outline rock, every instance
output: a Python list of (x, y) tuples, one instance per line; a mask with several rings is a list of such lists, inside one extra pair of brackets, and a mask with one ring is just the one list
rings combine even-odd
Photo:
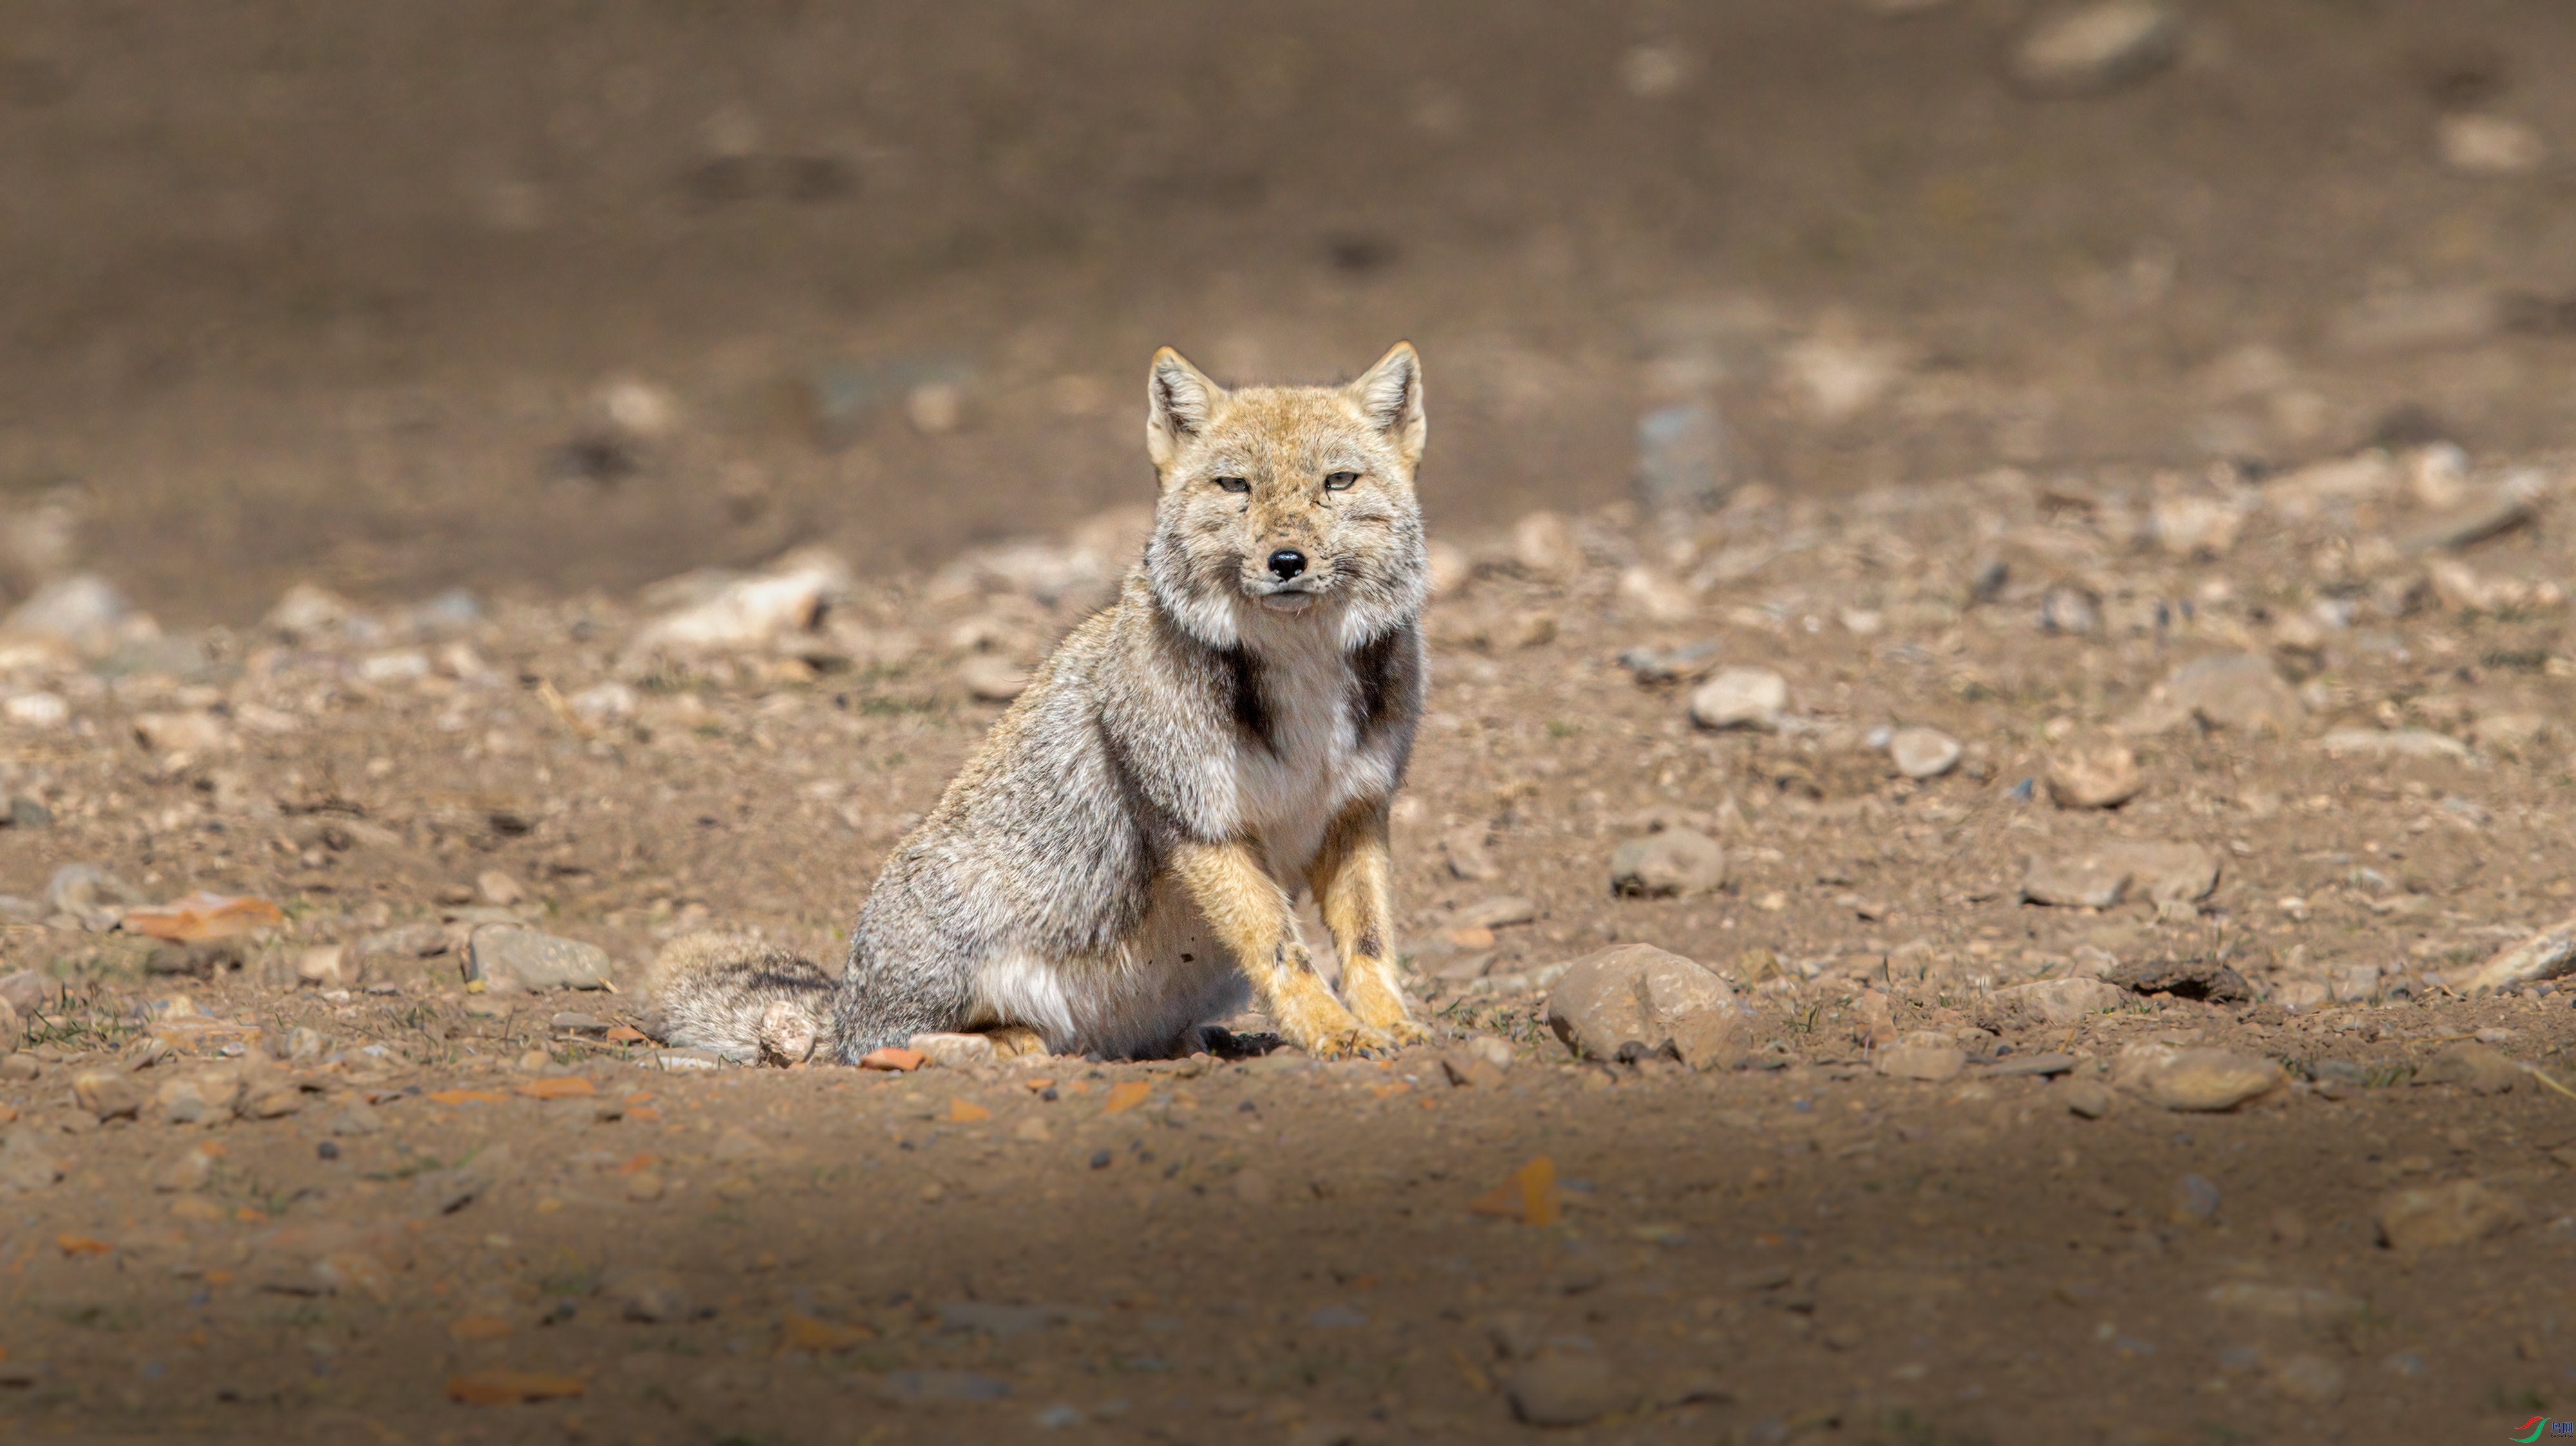
[(543, 992), (566, 989), (597, 989), (610, 987), (612, 970), (608, 954), (598, 946), (513, 925), (486, 925), (475, 930), (469, 946), (465, 975), (468, 982), (481, 982), (491, 993), (518, 990)]
[(2087, 1016), (2118, 1008), (2127, 999), (2122, 989), (2091, 977), (2043, 980), (1995, 989), (1989, 996), (1989, 1004), (2007, 1017), (2048, 1026), (2072, 1025)]
[(45, 901), (54, 913), (68, 915), (88, 932), (106, 932), (122, 924), (128, 907), (139, 902), (131, 889), (118, 877), (101, 866), (77, 863), (60, 866), (49, 880)]
[(242, 1083), (238, 1069), (221, 1065), (160, 1082), (153, 1095), (153, 1117), (171, 1125), (218, 1124), (230, 1119), (241, 1096)]
[(525, 889), (510, 874), (498, 869), (486, 869), (477, 876), (476, 891), (487, 905), (509, 909), (521, 903), (526, 899)]
[(635, 636), (629, 651), (638, 655), (656, 653), (694, 654), (764, 648), (783, 638), (812, 630), (819, 623), (828, 600), (848, 588), (848, 564), (821, 550), (799, 550), (757, 575), (708, 580), (694, 587), (678, 579), (668, 589), (681, 594), (696, 593), (694, 599), (648, 622)]
[(1637, 682), (1648, 685), (1680, 682), (1700, 677), (1713, 668), (1722, 651), (1713, 640), (1667, 648), (1637, 647), (1620, 654), (1619, 662), (1631, 671)]
[(1467, 1041), (1463, 1048), (1465, 1052), (1500, 1072), (1509, 1070), (1514, 1065), (1514, 1055), (1511, 1047), (1505, 1040), (1489, 1035), (1479, 1035)]
[(2393, 758), (2467, 760), (2473, 757), (2472, 749), (2458, 740), (2442, 734), (2419, 730), (2335, 729), (2314, 740), (2316, 748), (2330, 755)]
[(342, 1137), (362, 1136), (377, 1133), (382, 1127), (382, 1115), (363, 1098), (351, 1097), (327, 1123), (326, 1128), (331, 1135)]
[(2436, 120), (2436, 146), (2444, 166), (2467, 174), (2501, 176), (2536, 171), (2548, 158), (2548, 149), (2538, 132), (2524, 122), (2496, 115), (2464, 112), (2443, 115)]
[(206, 713), (188, 712), (184, 713), (145, 713), (136, 715), (132, 724), (137, 743), (156, 755), (184, 754), (198, 756), (222, 752), (233, 744), (232, 734), (220, 719)]
[(617, 1309), (623, 1319), (652, 1324), (672, 1323), (686, 1319), (691, 1313), (691, 1298), (673, 1271), (654, 1267), (612, 1266), (600, 1275), (595, 1293)]
[(2072, 1071), (2080, 1061), (2072, 1054), (2051, 1052), (2031, 1054), (2018, 1054), (1994, 1062), (1986, 1072), (1991, 1077), (2001, 1078), (2062, 1075)]
[(165, 1193), (183, 1193), (203, 1190), (210, 1182), (219, 1152), (203, 1144), (191, 1144), (167, 1159), (152, 1174), (153, 1189)]
[(1897, 731), (1889, 738), (1888, 753), (1899, 772), (1910, 779), (1926, 780), (1943, 776), (1952, 770), (1960, 760), (1963, 749), (1957, 740), (1938, 730), (1924, 727), (1909, 727)]
[(2437, 1052), (2413, 1075), (2412, 1082), (2419, 1085), (2453, 1084), (2463, 1086), (2478, 1095), (2509, 1093), (2522, 1077), (2522, 1071), (2512, 1060), (2485, 1044), (2455, 1043)]
[(1876, 1068), (1881, 1075), (1929, 1082), (1941, 1082), (1955, 1077), (1965, 1068), (1966, 1055), (1948, 1035), (1932, 1031), (1921, 1031), (1905, 1036), (1896, 1044), (1879, 1053)]
[(2105, 736), (2071, 743), (2050, 755), (2045, 775), (2050, 798), (2061, 808), (2112, 808), (2131, 800), (2143, 789), (2144, 781), (2133, 752), (2124, 744)]
[(32, 691), (15, 694), (0, 703), (0, 715), (19, 725), (33, 729), (50, 729), (63, 727), (70, 719), (69, 705), (58, 694), (48, 691)]
[(359, 613), (357, 607), (344, 597), (314, 583), (300, 582), (289, 586), (262, 621), (262, 628), (293, 638), (313, 634), (339, 626)]
[(1009, 702), (1025, 690), (1030, 680), (1029, 672), (1007, 657), (997, 653), (979, 653), (968, 656), (958, 667), (957, 678), (972, 697), (985, 702)]
[(1596, 1355), (1546, 1353), (1519, 1365), (1506, 1383), (1506, 1393), (1517, 1418), (1533, 1425), (1571, 1426), (1591, 1422), (1633, 1404), (1618, 1388), (1609, 1363)]
[(2265, 1378), (2276, 1392), (2289, 1399), (2309, 1405), (2331, 1405), (2342, 1399), (2346, 1389), (2346, 1373), (2343, 1367), (2315, 1353), (2299, 1352), (2284, 1357), (2270, 1367)]
[(1479, 1056), (1463, 1050), (1456, 1050), (1443, 1055), (1440, 1061), (1443, 1073), (1453, 1087), (1495, 1088), (1504, 1082), (1503, 1071)]
[(2245, 733), (2293, 734), (2305, 721), (2306, 710), (2295, 690), (2279, 676), (2271, 660), (2256, 653), (2227, 653), (2200, 658), (2177, 669), (2166, 680), (2163, 690), (2166, 703), (2207, 728)]
[(2373, 1218), (2385, 1246), (2410, 1254), (2476, 1242), (2513, 1231), (2528, 1220), (2527, 1206), (2517, 1197), (2475, 1180), (2460, 1180), (2444, 1185), (2397, 1190), (2381, 1197), (2373, 1206)]
[[(2571, 916), (2530, 936), (2476, 967), (2456, 972), (2446, 981), (2451, 988), (2467, 995), (2512, 988), (2576, 972), (2576, 916)], [(6, 982), (0, 982), (0, 990), (5, 990)]]
[(1637, 460), (1633, 483), (1640, 504), (1648, 517), (1666, 521), (1686, 520), (1716, 509), (1732, 482), (1732, 458), (1725, 424), (1712, 400), (1701, 398), (1659, 407), (1641, 416), (1636, 427)]
[(2289, 980), (2275, 987), (2269, 996), (2270, 1001), (2288, 1012), (2311, 1011), (2329, 1001), (2329, 992), (2325, 984), (2311, 980)]
[(125, 1071), (111, 1069), (88, 1069), (75, 1074), (71, 1082), (78, 1105), (100, 1120), (137, 1117), (145, 1104), (145, 1093)]
[(2252, 988), (2240, 973), (2222, 963), (2201, 960), (2139, 962), (2117, 967), (2109, 977), (2109, 983), (2141, 995), (2161, 993), (2220, 1004), (2240, 1002), (2252, 998)]
[(1480, 900), (1459, 910), (1456, 917), (1458, 923), (1465, 926), (1492, 929), (1532, 923), (1537, 917), (1537, 908), (1533, 900), (1518, 896), (1496, 896)]
[(2408, 554), (2462, 548), (2530, 524), (2536, 518), (2532, 489), (2528, 484), (2504, 483), (2491, 488), (2473, 499), (2424, 519), (2398, 535), (2394, 540), (2400, 551)]
[(2246, 513), (2230, 501), (2204, 496), (2176, 495), (2159, 498), (2150, 507), (2150, 527), (2158, 547), (2170, 556), (2185, 559), (2211, 559), (2224, 556), (2234, 548)]
[(2047, 96), (2066, 96), (2104, 92), (2145, 78), (2168, 66), (2180, 53), (2182, 26), (2174, 9), (2158, 0), (2094, 0), (2054, 10), (2035, 20), (2012, 45), (2008, 69), (2013, 80), (2028, 92)]
[(1747, 729), (1775, 732), (1789, 700), (1788, 683), (1779, 673), (1759, 668), (1724, 668), (1694, 692), (1690, 701), (1690, 716), (1700, 726), (1714, 730)]
[(60, 1164), (40, 1147), (35, 1130), (31, 1125), (21, 1124), (0, 1140), (0, 1193), (35, 1191), (49, 1187), (61, 1179), (64, 1173)]
[(2112, 1103), (2112, 1091), (2098, 1080), (2069, 1078), (2050, 1089), (2050, 1098), (2061, 1101), (2071, 1113), (2086, 1119), (2099, 1119), (2108, 1112)]
[(2191, 1112), (2226, 1111), (2271, 1092), (2284, 1081), (2280, 1067), (2269, 1059), (2213, 1048), (2176, 1049), (2162, 1044), (2134, 1044), (2124, 1051), (2114, 1067), (2113, 1082), (2168, 1110)]
[(1646, 897), (1667, 897), (1704, 893), (1717, 889), (1725, 882), (1726, 862), (1723, 848), (1709, 836), (1688, 829), (1669, 829), (1621, 843), (1614, 852), (1611, 867), (1611, 886), (1615, 895)]
[(2208, 896), (2216, 887), (2220, 866), (2216, 854), (2195, 844), (2122, 841), (2072, 855), (2032, 855), (2027, 864), (2021, 893), (2027, 902), (2068, 907), (2111, 907), (2126, 898), (2142, 898), (2160, 905), (2183, 905)]
[(2100, 599), (2089, 590), (2067, 585), (2058, 585), (2050, 588), (2042, 597), (2039, 621), (2043, 631), (2071, 636), (2089, 636), (2100, 629)]
[(910, 1050), (925, 1057), (929, 1063), (942, 1067), (961, 1068), (994, 1062), (997, 1054), (992, 1038), (983, 1033), (925, 1033), (913, 1036), (906, 1043)]
[(1450, 874), (1462, 880), (1476, 882), (1488, 881), (1498, 876), (1499, 872), (1486, 847), (1487, 828), (1479, 823), (1454, 829), (1443, 837), (1442, 846)]
[(23, 1018), (32, 1018), (54, 1003), (61, 993), (61, 985), (52, 977), (38, 970), (23, 970), (0, 978), (0, 1003), (6, 1004)]
[(1616, 1058), (1622, 1046), (1634, 1043), (1656, 1050), (1668, 1046), (1695, 1070), (1732, 1062), (1751, 1047), (1755, 1024), (1726, 982), (1696, 962), (1649, 945), (1629, 944), (1603, 950), (1574, 961), (1549, 992), (1545, 1015), (1552, 1030), (1579, 1056), (1604, 1060)]
[(113, 584), (95, 573), (80, 573), (45, 584), (0, 620), (0, 632), (59, 639), (87, 652), (106, 652), (115, 645), (120, 628), (135, 616), (130, 606)]
[(344, 972), (347, 951), (341, 945), (312, 946), (299, 952), (293, 969), (299, 986), (317, 988), (336, 988), (355, 981), (351, 976), (355, 971)]

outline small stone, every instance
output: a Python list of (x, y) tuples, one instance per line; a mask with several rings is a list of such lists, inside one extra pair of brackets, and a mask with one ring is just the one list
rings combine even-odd
[(1715, 730), (1746, 729), (1775, 732), (1790, 698), (1786, 679), (1772, 670), (1753, 668), (1730, 668), (1722, 670), (1694, 692), (1690, 702), (1690, 715), (1699, 726)]
[(1515, 1368), (1505, 1389), (1516, 1417), (1533, 1425), (1571, 1426), (1591, 1422), (1631, 1404), (1619, 1391), (1609, 1364), (1594, 1354), (1543, 1354)]
[(2315, 740), (2315, 747), (2331, 756), (2354, 756), (2387, 758), (2469, 760), (2474, 755), (2467, 745), (2447, 735), (2414, 729), (2385, 730), (2356, 728), (2331, 730)]
[(2073, 1024), (2086, 1017), (2118, 1008), (2128, 998), (2122, 989), (2096, 978), (2049, 979), (1995, 989), (1989, 996), (1989, 1003), (2007, 1018), (2016, 1018), (2040, 1025), (2059, 1026)]
[(2297, 693), (2278, 673), (2270, 658), (2250, 653), (2223, 653), (2201, 658), (2176, 669), (2162, 685), (2166, 703), (2208, 728), (2249, 734), (2272, 733), (2286, 735), (2296, 732), (2306, 719), (2306, 710)]
[(1876, 1067), (1878, 1072), (1886, 1076), (1936, 1083), (1956, 1077), (1966, 1066), (1966, 1055), (1948, 1035), (1932, 1031), (1920, 1031), (1905, 1036), (1896, 1044), (1879, 1052)]
[(2275, 986), (2269, 997), (2270, 1001), (2288, 1012), (2312, 1011), (2330, 1001), (2326, 984), (2312, 980), (2290, 980)]
[(1621, 843), (1614, 852), (1611, 867), (1611, 888), (1616, 895), (1644, 897), (1667, 897), (1705, 893), (1719, 888), (1727, 878), (1724, 849), (1709, 836), (1688, 829), (1668, 829)]
[(2191, 1112), (2224, 1111), (2271, 1092), (2283, 1082), (2279, 1066), (2266, 1058), (2212, 1048), (2174, 1049), (2167, 1045), (2132, 1045), (2122, 1055), (2114, 1071), (2115, 1082), (2136, 1091), (2164, 1109)]
[(1500, 874), (1486, 847), (1486, 826), (1478, 824), (1459, 827), (1443, 837), (1442, 846), (1450, 874), (1462, 880), (1476, 882), (1491, 880)]
[(115, 1118), (136, 1118), (145, 1104), (145, 1095), (132, 1076), (120, 1070), (93, 1069), (80, 1072), (73, 1077), (72, 1084), (75, 1097), (80, 1106), (102, 1121)]
[(2384, 1245), (2410, 1253), (2471, 1243), (2509, 1232), (2527, 1221), (2528, 1209), (2519, 1198), (2475, 1180), (2462, 1180), (2439, 1186), (2397, 1190), (2377, 1200), (2372, 1213)]
[(2311, 1405), (2329, 1405), (2339, 1401), (2345, 1393), (2347, 1381), (2345, 1369), (2321, 1355), (2302, 1352), (2287, 1356), (2273, 1365), (2267, 1374), (2267, 1380), (2274, 1390), (2288, 1399)]
[(1459, 910), (1455, 917), (1460, 925), (1492, 929), (1527, 924), (1537, 919), (1537, 906), (1531, 899), (1518, 896), (1498, 896), (1480, 900)]
[(2455, 113), (2442, 116), (2436, 120), (2436, 145), (2443, 164), (2454, 170), (2473, 175), (2515, 175), (2535, 170), (2548, 159), (2548, 148), (2537, 131), (2521, 121), (2489, 114)]
[(2408, 554), (2463, 548), (2530, 524), (2537, 516), (2529, 488), (2509, 483), (2489, 488), (2472, 499), (2423, 520), (2393, 539), (2400, 551)]
[(1888, 749), (1891, 760), (1902, 774), (1910, 779), (1927, 780), (1945, 775), (1956, 766), (1962, 756), (1962, 747), (1957, 740), (1938, 730), (1924, 727), (1910, 727), (1895, 731), (1889, 740)]
[(2037, 95), (2066, 96), (2103, 92), (2143, 79), (2168, 66), (2180, 54), (2181, 22), (2174, 9), (2158, 0), (2095, 0), (2050, 11), (2033, 22), (2013, 44), (2009, 65), (2010, 76), (2024, 89)]
[(2197, 845), (2121, 841), (2081, 854), (2034, 855), (2027, 863), (2021, 894), (2029, 902), (2052, 906), (2108, 908), (2130, 897), (2144, 898), (2161, 905), (2184, 905), (2208, 896), (2215, 888), (2219, 867), (2217, 855)]
[(515, 907), (526, 899), (525, 891), (515, 878), (500, 869), (488, 869), (477, 875), (476, 891), (487, 905), (503, 908)]
[(666, 1181), (658, 1171), (646, 1169), (627, 1177), (625, 1191), (626, 1199), (638, 1203), (653, 1203), (662, 1199), (666, 1191)]
[(220, 1152), (205, 1143), (189, 1145), (171, 1157), (152, 1173), (152, 1182), (154, 1190), (165, 1193), (182, 1193), (203, 1190), (210, 1181)]
[(239, 1072), (229, 1068), (212, 1068), (165, 1081), (156, 1088), (153, 1101), (154, 1117), (172, 1125), (221, 1123), (231, 1117), (242, 1088)]
[(677, 580), (661, 589), (685, 601), (639, 629), (629, 651), (638, 656), (660, 653), (685, 655), (759, 648), (791, 635), (810, 631), (819, 621), (829, 598), (846, 590), (851, 572), (846, 562), (818, 549), (799, 549), (756, 575)]
[(55, 1000), (61, 992), (61, 984), (49, 975), (35, 970), (23, 970), (0, 978), (0, 1002), (4, 1002), (23, 1018), (32, 1018)]
[(1515, 1064), (1511, 1046), (1503, 1039), (1490, 1035), (1479, 1035), (1467, 1041), (1463, 1047), (1471, 1055), (1499, 1071), (1507, 1071)]
[(1996, 1062), (1988, 1068), (1987, 1075), (1998, 1078), (2060, 1075), (2072, 1071), (2080, 1061), (2072, 1054), (2049, 1052), (2030, 1054), (2016, 1054)]
[(664, 1324), (682, 1320), (690, 1316), (691, 1299), (674, 1272), (654, 1267), (615, 1266), (602, 1273), (595, 1292), (619, 1311), (623, 1319), (651, 1324)]
[(2042, 597), (2039, 622), (2043, 631), (2070, 636), (2090, 636), (2100, 629), (2100, 599), (2088, 590), (2068, 585), (2059, 585), (2049, 589)]
[(598, 946), (513, 925), (492, 924), (476, 928), (470, 942), (466, 967), (466, 980), (483, 983), (488, 992), (505, 992), (516, 989), (540, 992), (568, 989), (599, 989), (609, 987), (612, 975), (609, 955)]
[(143, 713), (135, 716), (132, 724), (137, 742), (155, 755), (185, 754), (200, 757), (225, 751), (232, 744), (232, 735), (222, 720), (205, 713), (188, 712), (184, 713)]
[(939, 1067), (962, 1068), (995, 1062), (997, 1054), (992, 1038), (983, 1033), (926, 1033), (913, 1036), (907, 1041), (908, 1048)]
[(2144, 779), (2133, 752), (2123, 743), (2105, 736), (2072, 742), (2050, 755), (2045, 779), (2051, 799), (2061, 808), (2114, 808), (2134, 798), (2144, 788)]
[(1504, 1082), (1503, 1072), (1483, 1059), (1459, 1049), (1443, 1055), (1440, 1062), (1444, 1074), (1453, 1087), (1496, 1088)]
[(2069, 1078), (2051, 1089), (2050, 1097), (2061, 1101), (2071, 1113), (2086, 1119), (2099, 1119), (2108, 1112), (2112, 1103), (2112, 1091), (2098, 1080)]
[(347, 956), (343, 946), (337, 945), (307, 947), (297, 954), (294, 970), (298, 986), (316, 988), (341, 988), (355, 981), (344, 974)]
[(0, 1141), (0, 1192), (28, 1192), (49, 1187), (61, 1179), (64, 1173), (60, 1164), (40, 1148), (34, 1126), (21, 1124)]
[(907, 1048), (888, 1046), (870, 1052), (859, 1061), (859, 1068), (898, 1072), (917, 1071), (931, 1061), (925, 1053)]
[(2157, 545), (2170, 556), (2185, 559), (2215, 559), (2233, 550), (2246, 514), (2230, 501), (2203, 496), (2179, 495), (2158, 498), (2150, 508), (2150, 526)]
[(1698, 1070), (1733, 1061), (1752, 1047), (1753, 1019), (1724, 980), (1696, 962), (1649, 945), (1631, 944), (1603, 950), (1578, 960), (1557, 980), (1547, 1000), (1546, 1019), (1561, 1041), (1581, 1057), (1603, 1060), (1618, 1058), (1622, 1046), (1635, 1042), (1656, 1050), (1669, 1045), (1685, 1063)]
[(382, 1126), (381, 1114), (364, 1099), (352, 1097), (328, 1123), (326, 1127), (331, 1134), (337, 1136), (362, 1136), (378, 1132)]
[(2522, 1077), (2522, 1071), (2513, 1061), (2496, 1050), (2480, 1043), (2455, 1043), (2437, 1052), (2413, 1075), (2413, 1083), (2421, 1085), (2455, 1084), (2483, 1096), (2510, 1092)]
[(2455, 973), (2446, 982), (2461, 993), (2470, 994), (2514, 988), (2562, 975), (2576, 967), (2576, 916), (2567, 917), (2505, 949), (2481, 965)]
[(981, 701), (998, 703), (1011, 701), (1026, 689), (1031, 679), (1029, 672), (1007, 657), (996, 653), (978, 653), (967, 658), (957, 669), (958, 680), (971, 696)]
[(1512, 527), (1511, 560), (1523, 571), (1542, 580), (1558, 578), (1579, 568), (1585, 559), (1570, 523), (1559, 513), (1539, 509), (1520, 517)]

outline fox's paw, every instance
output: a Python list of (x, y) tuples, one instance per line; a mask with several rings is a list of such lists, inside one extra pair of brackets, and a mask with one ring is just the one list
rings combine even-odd
[(1282, 1009), (1275, 1022), (1282, 1039), (1318, 1059), (1340, 1059), (1367, 1045), (1365, 1029), (1346, 1011), (1328, 997), (1316, 1002), (1304, 1002)]
[(1018, 1025), (1008, 1025), (991, 1029), (985, 1032), (992, 1045), (997, 1059), (1004, 1060), (1045, 1053), (1044, 1039), (1034, 1028)]
[(1347, 991), (1350, 1011), (1364, 1029), (1379, 1038), (1371, 1043), (1379, 1047), (1400, 1047), (1426, 1042), (1430, 1037), (1426, 1028), (1412, 1018), (1403, 997), (1394, 989), (1376, 981), (1355, 981)]

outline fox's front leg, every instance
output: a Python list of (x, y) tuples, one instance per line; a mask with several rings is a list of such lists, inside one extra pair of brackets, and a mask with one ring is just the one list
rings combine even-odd
[(1348, 1054), (1362, 1042), (1362, 1027), (1324, 985), (1300, 936), (1290, 899), (1264, 868), (1252, 846), (1241, 843), (1207, 844), (1185, 843), (1174, 850), (1169, 863), (1209, 926), (1239, 961), (1259, 1001), (1286, 1040), (1320, 1059)]
[(1413, 1019), (1396, 975), (1393, 947), (1388, 801), (1381, 799), (1354, 803), (1332, 825), (1317, 856), (1308, 869), (1308, 881), (1334, 938), (1342, 963), (1341, 993), (1345, 1004), (1362, 1025), (1399, 1045), (1425, 1041), (1428, 1032)]

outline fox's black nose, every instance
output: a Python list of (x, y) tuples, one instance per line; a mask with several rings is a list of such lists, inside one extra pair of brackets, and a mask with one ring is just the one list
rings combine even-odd
[(1305, 555), (1297, 550), (1282, 548), (1271, 553), (1267, 560), (1268, 569), (1278, 578), (1283, 581), (1295, 578), (1305, 570), (1307, 562)]

